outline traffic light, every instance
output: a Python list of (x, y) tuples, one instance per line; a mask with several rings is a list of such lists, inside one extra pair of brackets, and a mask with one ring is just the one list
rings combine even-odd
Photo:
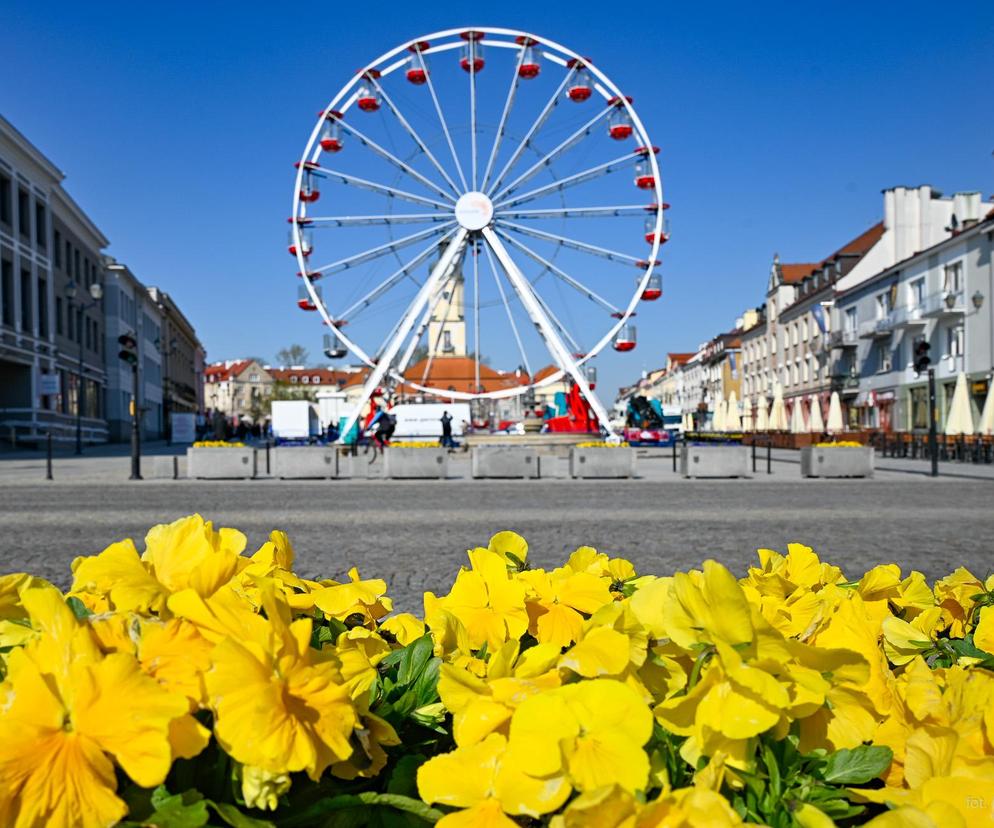
[(137, 345), (137, 340), (131, 333), (119, 335), (118, 339), (121, 349), (119, 352), (119, 358), (133, 367), (137, 367), (138, 362)]
[(929, 355), (930, 347), (929, 342), (924, 339), (920, 339), (914, 343), (914, 369), (918, 375), (924, 373), (929, 369), (931, 362)]

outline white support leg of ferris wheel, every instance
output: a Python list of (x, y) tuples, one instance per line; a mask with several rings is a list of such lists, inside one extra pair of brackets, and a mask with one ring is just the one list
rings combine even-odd
[(482, 229), (481, 233), (501, 264), (530, 317), (543, 336), (555, 360), (575, 381), (584, 397), (590, 405), (609, 437), (614, 437), (610, 424), (608, 412), (589, 386), (581, 370), (559, 336), (557, 331), (537, 300), (528, 281), (520, 271), (499, 237), (492, 227), (488, 226)]
[(446, 247), (437, 263), (424, 283), (402, 319), (363, 386), (361, 395), (340, 434), (339, 442), (343, 442), (360, 418), (363, 408), (383, 379), (414, 326), (417, 319), (435, 291), (437, 285), (445, 279), (464, 249), (469, 232), (464, 227), (460, 227), (450, 244)]

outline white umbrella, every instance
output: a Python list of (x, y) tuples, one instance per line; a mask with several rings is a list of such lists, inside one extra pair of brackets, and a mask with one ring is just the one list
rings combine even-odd
[(691, 432), (693, 431), (693, 421), (691, 413), (689, 411), (683, 415), (683, 420), (682, 429), (684, 433)]
[(994, 434), (994, 389), (991, 388), (989, 382), (988, 387), (988, 392), (985, 403), (978, 426), (978, 433), (985, 435), (990, 435)]
[(793, 405), (790, 422), (790, 429), (791, 433), (798, 434), (806, 432), (802, 406), (803, 408), (802, 398), (796, 397)]
[(782, 392), (782, 388), (778, 382), (774, 388), (774, 398), (771, 407), (769, 419), (769, 431), (787, 431), (789, 427)]
[(824, 432), (825, 428), (822, 413), (821, 404), (817, 394), (812, 394), (810, 402), (810, 411), (808, 425), (808, 429), (811, 433), (820, 434)]
[(754, 432), (754, 428), (752, 408), (752, 403), (751, 399), (746, 399), (744, 402), (744, 409), (742, 419), (741, 428), (743, 432)]
[(733, 390), (730, 395), (727, 406), (725, 426), (727, 432), (740, 432), (742, 428), (739, 412), (739, 407), (735, 391)]
[(842, 413), (840, 398), (837, 391), (833, 391), (831, 395), (826, 430), (830, 434), (835, 434), (842, 433), (845, 429)]
[(717, 402), (712, 420), (712, 431), (719, 432), (724, 432), (726, 429), (726, 402), (722, 400)]
[(769, 430), (768, 411), (767, 403), (765, 395), (761, 395), (758, 399), (755, 429), (758, 432), (765, 432)]
[(952, 401), (947, 414), (944, 432), (947, 436), (974, 434), (974, 428), (967, 391), (965, 374), (961, 371), (957, 377)]

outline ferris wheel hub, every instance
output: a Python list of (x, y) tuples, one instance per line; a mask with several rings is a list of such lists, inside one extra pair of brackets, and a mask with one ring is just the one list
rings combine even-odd
[(478, 231), (489, 225), (493, 218), (494, 209), (492, 201), (486, 194), (476, 191), (464, 193), (457, 201), (455, 207), (455, 217), (460, 226), (470, 231)]

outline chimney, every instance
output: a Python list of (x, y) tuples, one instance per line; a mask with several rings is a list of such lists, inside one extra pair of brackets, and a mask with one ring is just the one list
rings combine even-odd
[(953, 212), (957, 219), (961, 230), (976, 224), (981, 219), (981, 193), (973, 191), (955, 193), (953, 197)]

